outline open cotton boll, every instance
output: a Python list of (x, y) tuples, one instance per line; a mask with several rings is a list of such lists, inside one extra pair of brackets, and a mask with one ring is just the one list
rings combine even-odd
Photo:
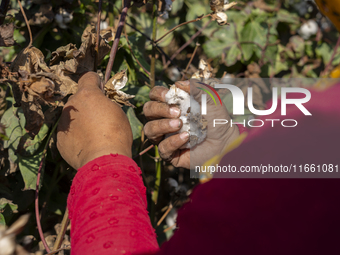
[(312, 36), (316, 35), (319, 28), (319, 27), (316, 21), (312, 20), (309, 20), (301, 26), (299, 30), (299, 33), (303, 39), (307, 40)]
[(188, 143), (184, 145), (181, 149), (188, 149), (192, 148), (198, 144), (199, 144), (205, 140), (207, 133), (207, 123), (205, 119), (203, 119), (200, 113), (200, 104), (192, 97), (188, 93), (174, 85), (170, 87), (170, 89), (165, 96), (166, 102), (170, 105), (174, 105), (178, 106), (181, 111), (181, 114), (180, 118), (183, 124), (181, 129), (177, 133), (169, 134), (168, 136), (175, 134), (184, 132), (188, 132), (190, 136), (190, 139)]

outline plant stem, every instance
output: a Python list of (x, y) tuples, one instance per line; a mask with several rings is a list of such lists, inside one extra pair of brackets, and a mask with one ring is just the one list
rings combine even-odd
[(29, 23), (28, 21), (25, 13), (21, 3), (20, 0), (18, 0), (18, 3), (23, 16), (28, 29), (30, 40), (29, 45), (27, 47), (28, 49), (31, 45), (32, 46), (33, 41), (32, 34)]
[[(168, 59), (168, 63), (170, 61), (169, 65), (170, 63), (175, 66), (176, 66), (175, 64), (169, 56), (164, 52), (162, 48), (157, 45), (156, 44), (156, 49), (164, 56)], [(147, 40), (152, 41), (152, 39), (147, 35), (138, 29), (134, 26), (128, 23), (125, 24), (127, 25), (145, 37)], [(182, 71), (179, 68), (177, 69), (180, 71)]]
[(68, 209), (67, 207), (64, 215), (63, 218), (61, 225), (61, 228), (56, 240), (54, 244), (53, 251), (55, 251), (59, 249), (61, 245), (67, 229), (67, 227), (69, 223), (69, 216)]
[(173, 207), (172, 203), (171, 202), (167, 210), (163, 215), (159, 221), (157, 222), (157, 226), (159, 226), (170, 212)]
[(147, 70), (146, 69), (140, 62), (135, 55), (130, 44), (127, 33), (126, 32), (126, 28), (124, 25), (124, 34), (127, 41), (127, 44), (130, 50), (130, 52), (134, 58), (137, 63), (150, 78), (150, 72)]
[(11, 0), (2, 0), (0, 8), (0, 25), (2, 25), (4, 21), (5, 20), (9, 5), (10, 1)]
[(95, 56), (94, 69), (94, 73), (95, 71), (96, 73), (99, 60), (99, 52), (100, 34), (100, 23), (101, 19), (102, 5), (102, 0), (99, 0), (98, 14), (97, 19), (97, 31), (95, 50)]
[(130, 4), (131, 0), (125, 0), (124, 3), (124, 7), (121, 14), (120, 19), (115, 37), (111, 50), (110, 57), (106, 70), (105, 76), (105, 80), (104, 85), (106, 84), (110, 77), (112, 68), (114, 63), (115, 58), (118, 48), (118, 46), (121, 35), (125, 22), (127, 16), (127, 12), (130, 6)]
[(155, 225), (155, 211), (159, 195), (160, 186), (161, 176), (161, 161), (158, 149), (158, 146), (155, 146), (155, 161), (156, 179), (152, 196), (152, 201), (150, 213), (151, 222), (154, 227)]
[(35, 196), (35, 213), (37, 226), (40, 237), (47, 253), (51, 252), (50, 251), (43, 234), (43, 231), (41, 226), (39, 208), (39, 188), (41, 173), (43, 171), (44, 161), (46, 155), (49, 142), (58, 125), (60, 118), (59, 118), (53, 127), (48, 137), (42, 154), (42, 158), (40, 163), (37, 175), (36, 189)]
[(340, 45), (340, 36), (339, 36), (336, 46), (335, 45), (334, 50), (330, 60), (325, 68), (326, 69), (322, 72), (321, 77), (327, 74), (330, 68), (332, 67), (332, 63), (337, 53), (337, 51)]
[(200, 45), (199, 43), (196, 43), (196, 48), (195, 46), (194, 52), (193, 52), (189, 62), (188, 63), (186, 68), (184, 72), (181, 80), (183, 81), (185, 78), (185, 76), (191, 64), (196, 53), (198, 48)]
[(164, 69), (166, 69), (169, 65), (171, 63), (170, 61), (174, 60), (178, 54), (184, 50), (188, 45), (190, 45), (193, 40), (202, 33), (202, 32), (211, 22), (211, 20), (209, 20), (206, 24), (191, 37), (187, 42), (183, 45), (171, 56), (170, 60), (168, 60), (166, 64), (163, 68)]
[(154, 147), (154, 145), (150, 145), (150, 146), (138, 154), (132, 159), (134, 159), (140, 156), (141, 156), (147, 152)]
[(211, 14), (203, 15), (193, 20), (182, 23), (176, 26), (170, 30), (165, 34), (161, 37), (155, 41), (153, 42), (156, 44), (166, 37), (168, 35), (178, 28), (184, 25), (198, 21), (203, 19), (207, 17), (209, 17), (213, 14), (209, 13)]
[[(150, 71), (151, 75), (150, 76), (150, 86), (152, 89), (155, 85), (155, 66), (156, 58), (155, 60), (156, 50), (155, 43), (153, 43), (152, 48), (152, 54)], [(152, 42), (155, 42), (156, 38), (157, 26), (157, 7), (156, 0), (153, 0), (153, 14), (152, 12), (153, 18), (153, 25), (152, 38)]]

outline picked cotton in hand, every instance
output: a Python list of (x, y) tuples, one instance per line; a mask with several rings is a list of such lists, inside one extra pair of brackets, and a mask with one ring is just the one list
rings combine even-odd
[(188, 132), (190, 136), (190, 141), (180, 148), (183, 149), (190, 149), (204, 141), (206, 137), (207, 133), (207, 120), (203, 119), (200, 113), (200, 104), (192, 97), (188, 93), (174, 85), (169, 88), (170, 89), (165, 96), (166, 102), (170, 105), (175, 105), (179, 107), (181, 111), (181, 115), (180, 118), (183, 124), (181, 129), (177, 132), (172, 134), (167, 135), (167, 137), (176, 134), (184, 132)]

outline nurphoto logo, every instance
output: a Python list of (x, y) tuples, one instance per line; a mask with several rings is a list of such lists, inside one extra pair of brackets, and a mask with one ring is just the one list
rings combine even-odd
[[(309, 102), (311, 98), (311, 94), (309, 90), (303, 88), (291, 87), (282, 87), (280, 96), (281, 98), (281, 115), (285, 116), (287, 112), (287, 105), (295, 105), (305, 116), (312, 116), (312, 115), (303, 104)], [(231, 92), (233, 100), (233, 115), (244, 115), (245, 97), (241, 89), (235, 85), (227, 84), (217, 84), (213, 86), (217, 89), (227, 89)], [(272, 90), (272, 105), (270, 109), (262, 110), (255, 109), (253, 102), (253, 88), (248, 86), (247, 93), (247, 104), (250, 112), (259, 116), (265, 116), (273, 114), (277, 109), (279, 100), (278, 92), (278, 88), (274, 87)], [(200, 83), (209, 89), (197, 87), (207, 93), (201, 95), (201, 114), (206, 116), (208, 112), (207, 101), (207, 95), (211, 97), (216, 106), (217, 104), (215, 97), (209, 90), (213, 92), (219, 101), (221, 105), (223, 105), (222, 101), (217, 91), (213, 87), (206, 84)], [(262, 127), (267, 120), (272, 123), (273, 128), (276, 122), (281, 122), (282, 127), (295, 127), (299, 123), (293, 119), (286, 119), (282, 120), (278, 119), (250, 119), (247, 124), (251, 127)], [(233, 120), (219, 119), (214, 119), (214, 128), (217, 125), (224, 125), (230, 123), (230, 125), (239, 124), (246, 126), (246, 120), (240, 123), (233, 122)], [(304, 98), (292, 99), (286, 97), (291, 93), (304, 95)]]

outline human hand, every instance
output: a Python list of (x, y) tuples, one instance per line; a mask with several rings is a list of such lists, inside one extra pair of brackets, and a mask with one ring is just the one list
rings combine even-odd
[(88, 72), (79, 79), (77, 93), (70, 98), (64, 107), (58, 127), (57, 140), (57, 146), (61, 155), (74, 169), (78, 169), (95, 158), (113, 153), (117, 153), (126, 156), (131, 157), (132, 133), (130, 125), (126, 115), (120, 107), (105, 96), (100, 88), (101, 82), (99, 76), (93, 72)]
[[(215, 105), (211, 98), (207, 98), (208, 114), (204, 117), (208, 123), (206, 139), (200, 144), (191, 149), (180, 149), (189, 139), (186, 132), (179, 134), (173, 135), (164, 139), (164, 135), (176, 132), (180, 130), (182, 123), (178, 117), (180, 116), (179, 108), (175, 106), (170, 106), (165, 103), (165, 96), (169, 89), (162, 87), (154, 87), (150, 92), (149, 96), (151, 101), (147, 102), (144, 106), (144, 114), (150, 121), (145, 125), (144, 130), (146, 135), (154, 144), (158, 144), (159, 153), (162, 158), (170, 162), (176, 167), (184, 167), (189, 169), (196, 165), (202, 165), (208, 160), (214, 156), (220, 154), (226, 146), (230, 144), (234, 139), (238, 137), (239, 133), (238, 126), (220, 125), (213, 127), (213, 119), (225, 119), (230, 121), (230, 117), (225, 107), (220, 105)], [(200, 103), (203, 91), (196, 88), (197, 83), (192, 80), (192, 87), (189, 81), (174, 83), (177, 87), (192, 95), (196, 101)]]

